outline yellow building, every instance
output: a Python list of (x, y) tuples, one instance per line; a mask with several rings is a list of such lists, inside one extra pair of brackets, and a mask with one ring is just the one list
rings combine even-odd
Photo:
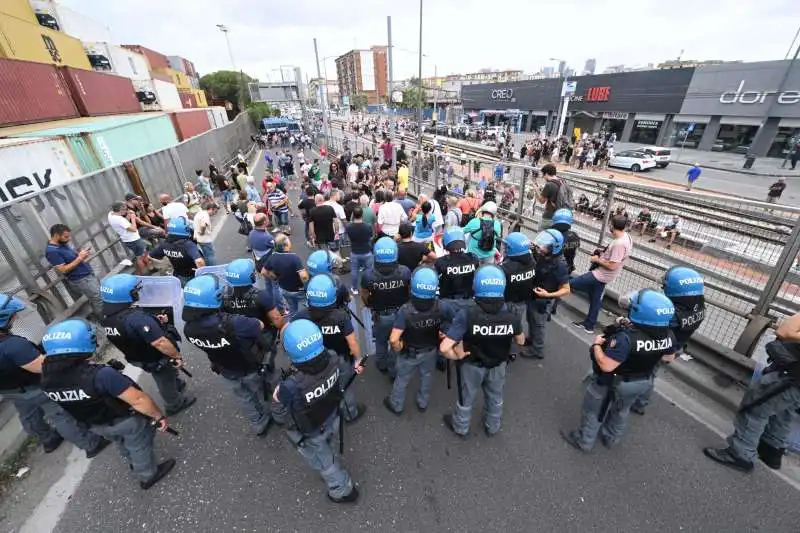
[(87, 70), (92, 70), (81, 41), (68, 36), (60, 32), (43, 27), (37, 23), (24, 20), (4, 13), (0, 13), (0, 56), (8, 59), (21, 60), (51, 64), (58, 66), (67, 66)]
[(163, 68), (161, 69), (154, 69), (153, 71), (160, 74), (164, 74), (170, 77), (173, 83), (179, 91), (192, 91), (194, 90), (186, 74), (183, 73), (170, 68)]
[(206, 95), (204, 90), (200, 89), (193, 89), (192, 91), (195, 95), (198, 107), (208, 107)]
[(10, 15), (28, 22), (39, 25), (35, 13), (28, 0), (0, 0), (0, 13)]

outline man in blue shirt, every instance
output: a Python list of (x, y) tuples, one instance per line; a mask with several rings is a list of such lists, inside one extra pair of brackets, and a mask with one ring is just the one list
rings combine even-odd
[(63, 224), (55, 224), (50, 229), (50, 239), (46, 248), (45, 254), (48, 261), (59, 273), (65, 276), (65, 282), (68, 288), (75, 293), (86, 296), (92, 308), (93, 313), (98, 321), (102, 317), (102, 299), (100, 295), (100, 284), (91, 267), (86, 261), (91, 252), (90, 248), (84, 248), (78, 252), (68, 244), (71, 239), (71, 231), (69, 227)]
[(697, 163), (695, 163), (687, 172), (687, 186), (686, 190), (691, 190), (695, 181), (700, 177), (701, 172), (702, 172)]
[(289, 308), (289, 321), (293, 320), (301, 307), (305, 307), (306, 296), (304, 286), (308, 280), (309, 276), (300, 257), (295, 253), (291, 251), (292, 246), (289, 237), (285, 235), (279, 235), (275, 241), (275, 251), (268, 257), (263, 265), (263, 270), (267, 279), (277, 282)]
[(407, 194), (405, 190), (400, 189), (395, 197), (394, 201), (401, 205), (408, 216), (411, 211), (416, 207), (416, 203), (412, 199), (407, 198)]

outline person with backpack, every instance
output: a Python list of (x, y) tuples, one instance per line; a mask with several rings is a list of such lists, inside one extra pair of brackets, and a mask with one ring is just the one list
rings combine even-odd
[(464, 228), (465, 235), (469, 237), (467, 250), (478, 258), (481, 265), (493, 264), (497, 251), (497, 243), (502, 237), (502, 224), (497, 218), (497, 205), (493, 202), (488, 202), (479, 208), (478, 216), (472, 219)]
[(553, 224), (553, 216), (556, 210), (564, 208), (573, 209), (573, 197), (571, 188), (564, 179), (556, 177), (556, 167), (552, 164), (546, 164), (541, 168), (541, 172), (545, 179), (546, 183), (538, 197), (538, 202), (545, 205), (540, 226), (540, 230), (549, 229)]

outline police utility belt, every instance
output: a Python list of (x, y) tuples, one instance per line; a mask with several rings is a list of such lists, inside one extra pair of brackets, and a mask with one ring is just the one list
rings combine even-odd
[(437, 350), (437, 346), (432, 346), (427, 348), (423, 348), (406, 346), (399, 354), (402, 357), (412, 359), (416, 359), (421, 356), (429, 354)]
[(380, 310), (373, 309), (372, 312), (374, 315), (385, 316), (397, 313), (399, 309), (399, 307), (391, 307), (393, 308), (389, 308)]

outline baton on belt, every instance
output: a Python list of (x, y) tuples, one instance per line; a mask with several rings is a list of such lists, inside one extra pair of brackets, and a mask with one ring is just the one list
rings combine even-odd
[[(344, 427), (345, 423), (344, 418), (343, 407), (342, 407), (345, 402), (344, 397), (344, 392), (351, 386), (358, 374), (354, 371), (342, 389), (343, 396), (339, 406), (339, 451), (340, 455), (344, 455)], [(364, 367), (369, 355), (364, 355), (361, 359), (359, 365), (360, 367)]]

